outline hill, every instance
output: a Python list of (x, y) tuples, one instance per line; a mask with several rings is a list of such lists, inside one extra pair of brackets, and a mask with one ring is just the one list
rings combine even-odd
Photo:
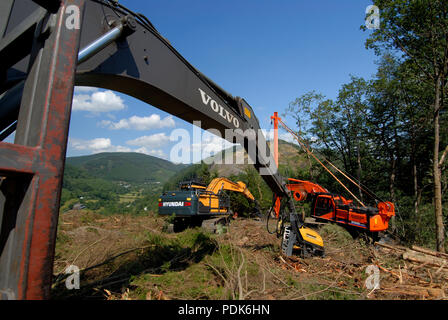
[[(211, 164), (209, 170), (215, 172), (220, 176), (228, 177), (234, 175), (238, 175), (245, 172), (250, 167), (254, 167), (250, 164), (248, 164), (248, 155), (240, 144), (231, 148), (224, 150), (217, 154), (204, 160), (205, 163)], [(307, 167), (307, 163), (303, 154), (301, 154), (301, 150), (299, 146), (283, 140), (279, 140), (279, 163), (280, 171), (289, 171), (289, 168), (303, 168)], [(235, 156), (240, 157), (244, 157), (244, 164), (225, 164), (226, 157), (236, 159)], [(272, 142), (268, 142), (269, 146), (273, 150)], [(178, 173), (182, 174), (182, 172), (187, 170), (182, 170)]]
[(187, 166), (182, 164), (177, 165), (165, 160), (155, 157), (138, 153), (102, 153), (93, 155), (67, 158), (66, 164), (83, 169), (92, 177), (99, 178), (111, 181), (120, 181), (141, 183), (148, 182), (165, 182), (176, 173)]
[(73, 208), (84, 208), (105, 214), (118, 213), (144, 214), (149, 209), (153, 209), (157, 204), (156, 200), (161, 191), (162, 186), (180, 170), (186, 167), (186, 165), (177, 165), (165, 160), (151, 156), (137, 153), (103, 153), (93, 155), (67, 158), (65, 168), (61, 202), (61, 211), (64, 212)]
[[(240, 144), (222, 151), (210, 157), (203, 160), (202, 163), (198, 163), (184, 168), (178, 171), (170, 180), (167, 187), (171, 187), (175, 186), (182, 180), (187, 180), (191, 178), (198, 178), (207, 183), (207, 178), (204, 179), (204, 175), (210, 174), (213, 177), (239, 177), (246, 174), (250, 171), (254, 170), (254, 166), (248, 162), (248, 155)], [(304, 171), (309, 171), (309, 161), (303, 153), (299, 146), (279, 139), (279, 170), (281, 175), (291, 177), (300, 176)], [(243, 159), (242, 164), (237, 164), (236, 159), (241, 159), (242, 156)], [(271, 142), (268, 142), (271, 149)], [(231, 163), (226, 165), (226, 162)]]

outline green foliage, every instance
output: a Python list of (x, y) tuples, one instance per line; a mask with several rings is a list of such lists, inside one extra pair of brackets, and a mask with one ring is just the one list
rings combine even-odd
[[(77, 203), (84, 205), (86, 209), (108, 215), (117, 213), (139, 215), (157, 211), (157, 201), (162, 191), (162, 184), (155, 183), (154, 179), (158, 177), (159, 173), (163, 176), (164, 181), (170, 177), (176, 171), (185, 167), (174, 165), (164, 160), (144, 155), (129, 153), (121, 153), (113, 154), (109, 153), (83, 157), (68, 158), (66, 163), (61, 198), (61, 211), (70, 210)], [(136, 166), (140, 166), (139, 171)]]
[(185, 165), (177, 165), (165, 160), (155, 157), (138, 153), (103, 153), (94, 155), (79, 157), (67, 158), (67, 164), (83, 169), (84, 172), (91, 177), (114, 181), (119, 181), (139, 183), (152, 183), (159, 182), (164, 183), (174, 174), (187, 166)]
[(179, 183), (184, 181), (195, 180), (204, 183), (208, 185), (213, 179), (218, 177), (217, 172), (210, 171), (210, 167), (206, 163), (202, 162), (199, 164), (195, 164), (184, 169), (180, 171), (171, 178), (168, 182), (163, 185), (163, 191), (173, 190), (177, 190), (179, 187)]
[(344, 228), (335, 224), (327, 224), (322, 227), (319, 231), (321, 235), (324, 239), (330, 239), (335, 242), (339, 246), (344, 246), (348, 244), (353, 241), (353, 238), (348, 231)]
[[(249, 190), (258, 202), (261, 210), (268, 210), (272, 205), (272, 198), (273, 200), (272, 192), (254, 167), (248, 165), (243, 172), (237, 175), (230, 176), (229, 179), (233, 181), (240, 181), (244, 182)], [(229, 192), (232, 210), (242, 216), (248, 216), (253, 215), (256, 211), (255, 203), (249, 200), (243, 195), (241, 193)]]
[[(440, 154), (448, 144), (447, 120), (446, 105), (446, 93), (448, 54), (448, 44), (446, 37), (448, 30), (448, 2), (425, 0), (419, 1), (377, 0), (373, 3), (381, 9), (381, 27), (370, 34), (365, 46), (374, 49), (379, 57), (377, 72), (371, 81), (353, 76), (350, 82), (342, 86), (335, 100), (327, 99), (323, 94), (312, 91), (304, 94), (291, 103), (285, 114), (296, 121), (296, 129), (319, 157), (328, 159), (338, 167), (344, 170), (352, 179), (364, 188), (359, 188), (340, 175), (336, 174), (362, 202), (375, 206), (375, 201), (385, 200), (395, 202), (397, 214), (391, 230), (404, 240), (414, 243), (433, 246), (435, 242), (434, 198), (437, 202), (434, 190), (434, 149), (439, 148)], [(324, 169), (315, 163), (306, 171), (298, 169), (297, 174), (303, 179), (309, 179), (323, 186), (332, 192), (353, 199)], [(447, 185), (446, 165), (440, 168), (442, 173), (442, 200), (446, 201)], [(438, 83), (442, 85), (440, 100), (436, 100)], [(435, 123), (441, 126), (440, 134), (435, 133)], [(443, 219), (447, 222), (448, 216), (445, 209)], [(439, 101), (441, 108), (435, 108)]]
[[(448, 143), (446, 130), (447, 122), (446, 104), (448, 68), (448, 42), (447, 38), (448, 30), (448, 2), (444, 0), (375, 0), (374, 4), (381, 8), (381, 27), (370, 34), (365, 47), (375, 50), (376, 55), (383, 55), (386, 50), (391, 50), (399, 62), (398, 75), (393, 75), (395, 79), (405, 80), (394, 83), (387, 78), (385, 82), (386, 87), (400, 89), (395, 91), (389, 90), (386, 97), (392, 97), (394, 92), (397, 99), (397, 107), (391, 106), (398, 121), (406, 121), (406, 128), (407, 140), (411, 148), (409, 155), (414, 179), (414, 198), (418, 201), (427, 197), (423, 193), (424, 185), (415, 183), (426, 179), (427, 167), (431, 168), (432, 174), (431, 181), (434, 191), (431, 196), (433, 200), (437, 239), (437, 249), (444, 251), (443, 242), (445, 237), (444, 222), (447, 218), (447, 213), (443, 214), (444, 186), (441, 160), (440, 155)], [(421, 126), (426, 126), (428, 131), (432, 132), (432, 138), (423, 131)], [(432, 145), (432, 154), (426, 150), (425, 144)], [(399, 126), (396, 127), (395, 136), (400, 135)], [(396, 160), (400, 160), (399, 154)], [(405, 117), (400, 118), (404, 113)]]

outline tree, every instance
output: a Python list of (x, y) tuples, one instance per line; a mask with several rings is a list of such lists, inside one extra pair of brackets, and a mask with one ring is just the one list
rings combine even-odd
[(372, 33), (366, 43), (366, 47), (374, 49), (378, 55), (385, 49), (399, 51), (402, 59), (410, 61), (417, 67), (419, 77), (430, 85), (433, 93), (433, 128), (434, 132), (433, 157), (433, 177), (435, 222), (436, 226), (437, 251), (445, 251), (444, 245), (445, 239), (443, 219), (441, 169), (447, 153), (441, 155), (440, 136), (440, 119), (448, 84), (447, 78), (448, 74), (448, 0), (374, 0), (374, 4), (381, 9), (381, 27)]
[[(362, 135), (366, 131), (364, 127), (366, 114), (368, 107), (366, 99), (367, 97), (367, 83), (364, 79), (351, 76), (351, 82), (342, 86), (338, 96), (337, 103), (342, 109), (342, 114), (345, 121), (348, 140), (347, 147), (349, 151), (349, 159), (356, 158), (356, 165), (352, 166), (351, 171), (354, 172), (356, 166), (358, 185), (362, 185), (362, 175), (363, 171), (362, 160), (363, 146), (362, 141), (366, 140)], [(363, 200), (362, 190), (360, 186), (358, 189), (361, 200)]]
[[(326, 99), (323, 95), (312, 91), (301, 96), (291, 103), (286, 113), (294, 118), (299, 129), (299, 134), (305, 138), (327, 158), (332, 158), (343, 161), (344, 171), (357, 176), (359, 186), (362, 182), (363, 168), (367, 155), (366, 149), (365, 124), (366, 113), (368, 109), (367, 100), (367, 94), (368, 82), (361, 78), (352, 76), (350, 83), (344, 85), (340, 90), (336, 102), (330, 99)], [(363, 197), (363, 193), (360, 187), (358, 189), (361, 200)]]

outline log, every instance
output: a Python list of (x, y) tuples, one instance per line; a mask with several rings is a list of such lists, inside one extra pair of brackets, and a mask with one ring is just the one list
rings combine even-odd
[(448, 268), (448, 264), (446, 260), (436, 257), (425, 255), (415, 251), (409, 250), (407, 250), (407, 251), (403, 253), (403, 259), (413, 262), (422, 263), (430, 265), (439, 267)]
[(377, 242), (375, 242), (375, 246), (376, 245), (392, 250), (397, 251), (404, 251), (408, 249), (408, 248), (400, 246), (394, 246), (383, 243)]
[(442, 258), (448, 259), (448, 254), (431, 250), (426, 248), (424, 248), (417, 246), (413, 245), (412, 248), (415, 251), (421, 252), (426, 254)]
[(383, 292), (393, 293), (398, 294), (407, 295), (418, 296), (426, 298), (431, 298), (440, 299), (446, 297), (445, 290), (438, 288), (424, 287), (412, 285), (401, 285), (394, 287), (388, 288), (384, 288)]

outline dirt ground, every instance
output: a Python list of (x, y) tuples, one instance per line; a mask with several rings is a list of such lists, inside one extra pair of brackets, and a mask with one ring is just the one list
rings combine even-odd
[[(101, 299), (106, 300), (126, 299), (162, 300), (175, 299), (212, 299), (269, 300), (348, 299), (352, 300), (379, 299), (446, 299), (448, 292), (447, 280), (437, 273), (425, 272), (425, 267), (413, 266), (402, 259), (399, 253), (369, 243), (368, 239), (361, 237), (353, 239), (347, 231), (337, 225), (327, 224), (319, 227), (318, 231), (324, 239), (326, 253), (324, 257), (301, 258), (297, 256), (290, 258), (280, 255), (280, 239), (267, 232), (265, 222), (247, 219), (236, 219), (220, 234), (210, 234), (199, 228), (186, 230), (176, 234), (166, 232), (167, 222), (160, 217), (150, 216), (99, 215), (85, 211), (71, 211), (60, 216), (54, 268), (54, 280), (52, 292), (53, 299)], [(76, 265), (80, 270), (80, 290), (70, 290), (66, 288), (66, 267)], [(370, 270), (378, 270), (379, 289), (368, 289), (374, 274)]]

